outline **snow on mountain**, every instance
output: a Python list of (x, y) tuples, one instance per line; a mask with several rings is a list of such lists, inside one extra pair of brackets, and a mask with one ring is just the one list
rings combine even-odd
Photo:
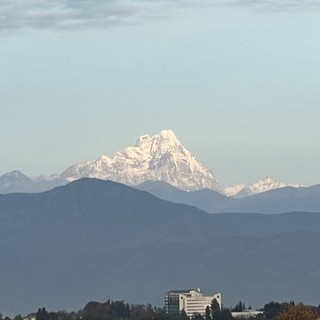
[(0, 177), (0, 181), (2, 182), (2, 185), (7, 187), (10, 186), (23, 182), (24, 183), (29, 183), (33, 181), (28, 177), (22, 173), (18, 170), (14, 170), (5, 174)]
[(6, 173), (0, 177), (0, 193), (22, 192), (24, 192), (33, 186), (34, 183), (33, 180), (22, 173), (18, 170), (14, 170), (14, 171)]
[(52, 174), (50, 175), (43, 175), (32, 177), (31, 179), (36, 182), (49, 182), (56, 181), (60, 179), (60, 174)]
[(25, 192), (38, 192), (51, 189), (52, 188), (83, 177), (88, 177), (119, 182), (131, 186), (136, 186), (147, 181), (163, 181), (181, 190), (190, 191), (205, 189), (212, 189), (230, 197), (241, 198), (288, 186), (295, 187), (302, 187), (302, 184), (286, 184), (269, 177), (263, 179), (250, 185), (240, 184), (224, 189), (218, 184), (213, 173), (203, 165), (197, 161), (195, 157), (186, 149), (176, 137), (173, 131), (169, 130), (164, 130), (153, 136), (145, 135), (141, 136), (133, 147), (128, 147), (118, 152), (111, 158), (104, 155), (95, 160), (80, 162), (68, 168), (60, 175), (41, 176), (30, 178), (26, 176), (17, 170), (7, 173), (0, 177), (0, 193)]
[(224, 191), (226, 195), (232, 197), (236, 196), (239, 192), (245, 188), (246, 188), (246, 185), (242, 183), (241, 184), (233, 185), (235, 186), (225, 188)]
[(51, 189), (57, 186), (65, 184), (67, 182), (60, 179), (60, 175), (41, 176), (33, 178), (31, 178), (22, 173), (18, 170), (14, 170), (14, 171), (6, 173), (0, 177), (0, 194), (13, 193), (21, 192), (26, 193), (32, 193), (44, 191)]
[(225, 189), (225, 194), (232, 197), (241, 198), (257, 194), (271, 190), (285, 187), (289, 186), (294, 187), (302, 187), (302, 185), (300, 184), (287, 184), (278, 181), (269, 176), (263, 179), (249, 185), (239, 184)]
[(137, 141), (135, 146), (126, 148), (116, 153), (112, 159), (104, 155), (95, 160), (81, 162), (70, 167), (61, 174), (61, 178), (66, 180), (71, 181), (84, 177), (89, 177), (115, 181), (129, 185), (138, 185), (146, 181), (164, 181), (178, 188), (185, 190), (197, 190), (205, 188), (224, 192), (216, 180), (213, 173), (200, 163), (196, 159), (180, 142), (176, 137), (173, 131), (169, 130), (164, 130), (154, 136), (143, 135)]

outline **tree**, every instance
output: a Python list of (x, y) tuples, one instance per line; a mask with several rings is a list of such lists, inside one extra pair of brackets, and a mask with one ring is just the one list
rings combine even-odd
[(37, 313), (36, 316), (36, 320), (50, 320), (50, 318), (49, 314), (44, 307), (43, 308), (39, 308)]
[(212, 320), (232, 320), (233, 318), (230, 310), (222, 308), (221, 309), (220, 305), (215, 298), (214, 300), (213, 298), (211, 306), (211, 310)]
[(231, 310), (234, 312), (241, 312), (245, 310), (246, 309), (245, 305), (246, 304), (241, 301), (239, 301), (239, 303)]
[(297, 304), (299, 305), (290, 305), (287, 310), (283, 312), (279, 315), (277, 319), (280, 320), (316, 320), (317, 316), (311, 309), (307, 307), (302, 304)]
[(205, 320), (211, 320), (211, 311), (209, 306), (207, 306), (205, 310)]
[(211, 305), (211, 310), (212, 320), (218, 320), (221, 312), (220, 305), (216, 299), (213, 299)]
[(182, 320), (189, 320), (189, 318), (186, 313), (184, 309), (182, 310), (181, 310), (179, 319)]
[(192, 318), (192, 320), (204, 320), (203, 316), (201, 314), (197, 313), (195, 313)]
[(268, 319), (273, 319), (280, 314), (280, 313), (288, 308), (288, 303), (283, 303), (273, 302), (272, 300), (272, 302), (265, 304), (264, 308), (263, 309), (265, 314), (265, 318)]
[(22, 314), (17, 314), (19, 315), (15, 316), (14, 320), (23, 320), (22, 316), (20, 315)]

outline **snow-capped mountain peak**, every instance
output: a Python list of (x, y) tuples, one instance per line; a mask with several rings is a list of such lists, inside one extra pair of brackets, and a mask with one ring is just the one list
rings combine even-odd
[(281, 182), (278, 181), (269, 176), (266, 177), (262, 179), (257, 182), (250, 185), (248, 187), (252, 193), (259, 193), (267, 191), (272, 189), (281, 188), (287, 186), (285, 183)]
[(221, 191), (222, 189), (216, 181), (213, 173), (195, 159), (195, 158), (181, 143), (176, 137), (172, 130), (162, 130), (160, 133), (153, 136), (143, 135), (137, 140), (135, 146), (126, 148), (118, 152), (111, 158), (104, 156), (92, 161), (81, 162), (70, 167), (62, 173), (61, 178), (71, 181), (83, 177), (92, 177), (120, 182), (129, 185), (137, 185), (149, 180), (154, 181), (164, 181), (178, 188), (185, 190), (196, 190), (206, 188)]
[(159, 134), (152, 137), (152, 153), (157, 152), (163, 153), (170, 152), (174, 152), (178, 151), (177, 148), (182, 145), (181, 144), (179, 140), (176, 137), (173, 131), (169, 130), (164, 130), (159, 133)]
[(225, 189), (225, 193), (226, 195), (235, 197), (240, 198), (253, 195), (256, 194), (262, 193), (270, 190), (287, 187), (287, 186), (296, 187), (302, 187), (302, 185), (300, 184), (287, 184), (279, 181), (269, 176), (266, 177), (256, 182), (249, 185), (241, 184), (236, 185)]
[(18, 170), (14, 170), (14, 171), (6, 173), (0, 177), (0, 193), (7, 193), (14, 192), (23, 191), (31, 185), (33, 184), (33, 180), (22, 173)]
[(226, 189), (224, 190), (226, 195), (231, 197), (235, 196), (242, 190), (246, 187), (246, 185), (242, 183), (238, 184), (237, 184), (231, 187), (224, 188)]
[(22, 173), (18, 170), (14, 170), (5, 174), (0, 177), (1, 185), (6, 186), (13, 185), (21, 183), (28, 183), (33, 180), (28, 177)]

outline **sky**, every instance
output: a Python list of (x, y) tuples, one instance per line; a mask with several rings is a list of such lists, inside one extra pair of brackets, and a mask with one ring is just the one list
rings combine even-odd
[(112, 157), (115, 152), (133, 145), (142, 134), (154, 135), (165, 129), (172, 129), (182, 143), (199, 161), (212, 170), (221, 186), (229, 186), (239, 183), (252, 183), (268, 175), (285, 183), (320, 184), (320, 89), (320, 0), (196, 0), (47, 0), (0, 0), (0, 108), (1, 125), (0, 148), (0, 175), (17, 169), (29, 176), (60, 173), (75, 162), (95, 159), (103, 155)]

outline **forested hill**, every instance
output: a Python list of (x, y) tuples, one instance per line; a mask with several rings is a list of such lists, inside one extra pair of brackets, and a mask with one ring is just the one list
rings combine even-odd
[(114, 182), (91, 179), (82, 179), (40, 194), (10, 194), (0, 196), (1, 266), (0, 264), (2, 310), (4, 314), (27, 313), (42, 305), (51, 310), (61, 309), (76, 310), (93, 298), (104, 302), (107, 298), (118, 300), (128, 300), (134, 303), (149, 302), (158, 306), (163, 304), (164, 293), (171, 289), (201, 287), (204, 292), (222, 292), (225, 305), (234, 305), (241, 297), (253, 306), (260, 306), (266, 301), (292, 299), (316, 304), (320, 294), (318, 282), (320, 271), (320, 261), (317, 254), (320, 243), (320, 214), (299, 212), (276, 215), (244, 214), (234, 213), (212, 215), (190, 206), (171, 203), (157, 198), (147, 193)]

